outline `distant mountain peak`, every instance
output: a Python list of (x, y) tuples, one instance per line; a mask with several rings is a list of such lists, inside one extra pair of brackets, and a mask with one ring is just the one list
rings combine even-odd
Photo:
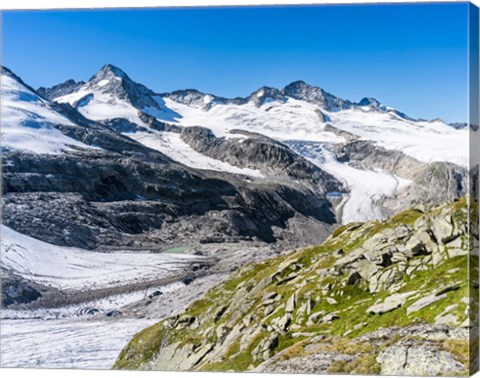
[(82, 81), (77, 82), (73, 79), (69, 79), (62, 83), (53, 86), (49, 88), (43, 87), (37, 88), (36, 92), (41, 96), (48, 99), (52, 99), (63, 96), (67, 95), (75, 91), (81, 87), (86, 83)]
[(266, 86), (263, 86), (257, 90), (250, 95), (246, 100), (253, 101), (256, 106), (260, 106), (269, 101), (279, 101), (283, 102), (285, 99), (283, 92), (275, 88)]
[(380, 107), (381, 105), (381, 103), (376, 99), (372, 97), (365, 97), (361, 99), (361, 100), (358, 104), (359, 106), (363, 106)]
[(124, 82), (133, 82), (129, 77), (124, 71), (117, 67), (111, 64), (106, 64), (93, 76), (89, 79), (88, 83), (91, 85), (96, 85), (102, 87), (108, 84), (119, 83)]
[(302, 80), (297, 80), (287, 85), (282, 91), (284, 95), (298, 100), (302, 100), (311, 103), (316, 104), (329, 111), (336, 111), (349, 108), (353, 105), (350, 101), (342, 99), (331, 94), (318, 87), (309, 84)]
[(112, 75), (116, 77), (124, 79), (129, 77), (128, 76), (122, 69), (121, 69), (111, 64), (105, 64), (100, 70), (97, 74), (108, 75)]
[(302, 87), (311, 87), (311, 85), (307, 84), (305, 81), (301, 80), (296, 80), (287, 85), (285, 88)]

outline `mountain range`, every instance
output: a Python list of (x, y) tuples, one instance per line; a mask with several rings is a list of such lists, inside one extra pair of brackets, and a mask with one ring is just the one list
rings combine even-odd
[[(15, 197), (74, 196), (75, 201), (88, 202), (79, 219), (92, 217), (92, 202), (97, 202), (94, 213), (102, 212), (101, 219), (114, 208), (114, 220), (109, 218), (106, 235), (114, 235), (119, 231), (136, 234), (174, 227), (179, 217), (208, 217), (216, 211), (214, 218), (224, 225), (233, 239), (253, 237), (272, 242), (300, 217), (304, 222), (327, 225), (383, 218), (400, 209), (422, 202), (433, 205), (455, 198), (465, 192), (465, 170), (468, 164), (468, 155), (462, 147), (468, 143), (469, 128), (444, 123), (440, 120), (416, 120), (369, 97), (357, 102), (342, 99), (302, 81), (293, 82), (282, 89), (263, 87), (244, 98), (228, 99), (190, 89), (160, 94), (134, 81), (118, 67), (107, 64), (86, 82), (67, 81), (49, 88), (32, 89), (6, 67), (2, 71), (2, 114), (5, 196), (4, 210), (5, 222), (26, 232), (31, 219), (22, 221), (10, 211), (9, 199)], [(86, 224), (76, 219), (73, 223), (82, 230), (82, 242), (61, 241), (67, 245), (95, 247), (103, 243), (84, 238)], [(175, 215), (153, 212), (145, 207), (175, 207)], [(117, 219), (122, 200), (130, 203), (124, 219)], [(206, 239), (221, 239), (213, 230)], [(168, 243), (162, 236), (154, 236), (155, 242)], [(20, 218), (37, 217), (24, 211)], [(64, 237), (51, 235), (52, 240), (59, 242)], [(158, 178), (160, 170), (170, 172)], [(133, 162), (141, 168), (131, 169)], [(120, 240), (115, 235), (108, 241)], [(446, 177), (450, 185), (442, 185)], [(75, 172), (74, 180), (69, 172)]]
[[(366, 272), (386, 282), (398, 284), (393, 258), (407, 258), (406, 272), (415, 264), (425, 264), (425, 269), (450, 267), (450, 256), (442, 255), (444, 241), (426, 241), (424, 233), (438, 233), (450, 221), (438, 220), (437, 210), (454, 211), (446, 205), (468, 194), (469, 136), (477, 129), (436, 120), (415, 119), (368, 96), (356, 102), (334, 96), (320, 88), (298, 80), (281, 89), (262, 87), (246, 97), (226, 98), (191, 89), (160, 93), (134, 81), (120, 68), (107, 64), (87, 81), (68, 80), (50, 88), (32, 88), (8, 68), (1, 68), (2, 200), (2, 304), (7, 307), (7, 342), (1, 342), (11, 366), (28, 366), (29, 361), (57, 361), (56, 367), (111, 367), (124, 343), (138, 330), (184, 310), (209, 289), (227, 277), (246, 282), (252, 262), (261, 270), (265, 259), (279, 255), (272, 263), (273, 271), (287, 259), (293, 249), (309, 256), (303, 247), (336, 241), (326, 255), (335, 290), (360, 283), (364, 293), (369, 278), (354, 260), (347, 273), (337, 276), (334, 260), (342, 260), (344, 243), (359, 254), (368, 234), (380, 242), (372, 249), (387, 248), (387, 238), (418, 252), (389, 253), (388, 263), (377, 256)], [(84, 342), (92, 342), (82, 330), (93, 328), (95, 323), (73, 321), (94, 316), (107, 334), (105, 318), (128, 319), (128, 326), (118, 327), (115, 337), (94, 338), (92, 350), (102, 363), (85, 355)], [(40, 326), (38, 337), (46, 337), (44, 347), (26, 350), (24, 364), (18, 361), (18, 346), (25, 344), (16, 330), (24, 325), (29, 333)], [(51, 317), (64, 319), (59, 326), (71, 333), (74, 346), (65, 344), (70, 338), (59, 340), (56, 332), (41, 333), (44, 326), (51, 330)], [(146, 357), (130, 344), (117, 363), (119, 367), (144, 366), (130, 360)], [(263, 339), (260, 347), (255, 340), (256, 366), (280, 348)], [(427, 261), (408, 240), (419, 237), (433, 256)], [(53, 344), (72, 349), (71, 364), (58, 359)], [(439, 224), (417, 229), (410, 215), (432, 219)], [(459, 253), (455, 234), (454, 246), (449, 238), (444, 244), (463, 259), (465, 248)], [(288, 266), (279, 282), (286, 282), (297, 273)], [(389, 224), (401, 234), (392, 235), (377, 228)], [(341, 290), (335, 298), (347, 302), (352, 299)], [(461, 209), (453, 208), (461, 224), (465, 203)], [(273, 281), (260, 289), (277, 290)], [(309, 258), (307, 266), (318, 269), (318, 263)], [(283, 337), (289, 325), (284, 326), (274, 344)], [(376, 306), (374, 292), (367, 305)], [(174, 325), (178, 328), (189, 327), (197, 323)], [(203, 351), (188, 354), (193, 360)], [(465, 322), (462, 314), (455, 323)], [(274, 370), (282, 366), (274, 360)], [(157, 361), (158, 367), (171, 366)], [(310, 300), (301, 305), (314, 306)]]

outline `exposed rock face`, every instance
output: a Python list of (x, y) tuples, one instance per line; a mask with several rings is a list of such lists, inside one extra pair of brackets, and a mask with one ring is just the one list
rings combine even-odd
[(364, 169), (378, 169), (390, 172), (400, 177), (408, 179), (415, 179), (425, 167), (426, 164), (397, 150), (388, 150), (382, 147), (376, 145), (370, 141), (360, 140), (348, 143), (344, 145), (339, 145), (336, 152), (338, 160), (351, 162), (354, 166), (358, 166)]
[(399, 203), (402, 208), (423, 205), (428, 207), (437, 206), (442, 203), (456, 199), (466, 194), (468, 189), (468, 171), (464, 168), (451, 163), (441, 162), (436, 162), (427, 165), (424, 170), (420, 172), (409, 187), (406, 188), (404, 192), (399, 195)]
[(329, 192), (340, 192), (344, 190), (341, 183), (335, 178), (307, 160), (294, 152), (286, 145), (262, 135), (238, 131), (238, 133), (248, 137), (240, 140), (235, 139), (217, 138), (209, 129), (201, 127), (186, 127), (181, 131), (182, 139), (198, 152), (236, 166), (257, 169), (268, 174), (281, 177), (285, 176), (293, 180), (300, 180), (305, 183), (316, 192), (323, 195)]
[(49, 88), (42, 87), (38, 88), (36, 92), (41, 96), (48, 99), (51, 99), (67, 95), (73, 93), (86, 83), (82, 81), (77, 82), (71, 79), (61, 83)]
[(351, 107), (352, 103), (334, 96), (324, 91), (323, 89), (309, 85), (303, 81), (295, 81), (285, 87), (283, 91), (285, 95), (296, 99), (300, 99), (312, 103), (316, 104), (325, 109), (331, 111), (337, 111), (343, 109), (347, 109)]
[(451, 352), (440, 350), (429, 343), (424, 344), (413, 341), (398, 343), (381, 352), (377, 359), (381, 366), (381, 374), (386, 375), (430, 376), (447, 375), (457, 374), (461, 372), (465, 369), (462, 363), (459, 362)]
[(2, 308), (14, 304), (19, 304), (32, 302), (43, 296), (42, 295), (40, 285), (26, 281), (25, 279), (12, 275), (8, 272), (2, 271)]
[[(463, 242), (452, 246), (452, 240), (466, 240), (468, 233), (467, 202), (463, 199), (424, 213), (418, 210), (407, 210), (384, 222), (344, 225), (319, 247), (302, 250), (256, 264), (246, 265), (233, 277), (212, 290), (177, 318), (170, 318), (138, 334), (123, 350), (114, 367), (168, 370), (252, 370), (274, 372), (418, 374), (459, 374), (468, 370), (469, 356), (456, 352), (468, 344), (468, 330), (461, 325), (468, 319), (468, 283), (460, 278), (466, 274), (468, 248)], [(452, 227), (442, 229), (443, 238), (436, 238), (436, 227), (448, 216)], [(178, 326), (179, 319), (190, 318), (191, 326)], [(449, 325), (434, 325), (440, 318), (450, 320)], [(395, 354), (402, 357), (392, 363)]]
[(249, 100), (253, 102), (257, 106), (262, 106), (265, 102), (270, 101), (274, 101), (285, 102), (285, 91), (282, 91), (275, 88), (267, 87), (262, 87), (250, 95)]
[[(370, 141), (358, 140), (351, 136), (340, 133), (350, 142), (336, 147), (336, 154), (339, 161), (346, 162), (355, 167), (362, 169), (377, 169), (392, 173), (401, 178), (412, 180), (412, 183), (398, 192), (395, 198), (389, 198), (383, 199), (383, 205), (393, 213), (409, 208), (421, 205), (430, 208), (456, 199), (466, 195), (468, 186), (468, 170), (452, 163), (442, 162), (424, 163), (397, 150), (389, 150), (379, 146)], [(336, 133), (340, 132), (331, 127)]]
[(302, 222), (302, 217), (317, 218), (317, 232), (325, 237), (328, 231), (328, 224), (333, 224), (335, 220), (327, 201), (317, 201), (315, 206), (310, 206), (313, 193), (304, 188), (295, 188), (281, 185), (246, 182), (224, 175), (201, 174), (172, 163), (160, 154), (144, 149), (142, 155), (151, 155), (150, 161), (105, 152), (52, 156), (18, 153), (4, 153), (3, 218), (5, 224), (21, 232), (55, 244), (92, 248), (105, 244), (138, 243), (156, 243), (168, 245), (174, 239), (187, 241), (190, 237), (198, 241), (221, 242), (255, 238), (268, 242), (274, 242), (280, 230), (289, 227), (289, 222)]

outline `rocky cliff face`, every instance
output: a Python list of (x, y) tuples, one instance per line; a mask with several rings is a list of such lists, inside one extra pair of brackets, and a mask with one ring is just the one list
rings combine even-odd
[(303, 157), (295, 153), (285, 144), (260, 134), (237, 131), (236, 134), (243, 136), (238, 139), (217, 138), (208, 128), (198, 127), (186, 127), (181, 130), (182, 139), (190, 145), (196, 151), (219, 160), (224, 161), (236, 166), (256, 169), (270, 176), (301, 182), (314, 191), (324, 196), (330, 192), (340, 192), (345, 191), (342, 184), (335, 178)]
[(390, 172), (400, 177), (407, 179), (415, 179), (421, 172), (425, 168), (426, 164), (397, 150), (388, 150), (375, 144), (370, 141), (360, 140), (356, 140), (345, 144), (336, 146), (336, 153), (338, 161), (349, 162), (354, 166), (364, 169), (376, 169)]
[(167, 319), (137, 334), (123, 350), (116, 363), (115, 368), (137, 369), (231, 371), (255, 370), (266, 372), (338, 373), (415, 375), (464, 374), (469, 371), (468, 336), (470, 295), (476, 294), (478, 287), (468, 287), (468, 258), (478, 261), (477, 256), (467, 255), (473, 243), (478, 243), (478, 233), (469, 239), (469, 208), (465, 198), (426, 212), (419, 209), (407, 210), (383, 222), (354, 223), (340, 227), (320, 246), (294, 251), (281, 257), (245, 266), (236, 274), (211, 291), (178, 316)]
[(53, 86), (49, 88), (42, 87), (38, 88), (36, 92), (41, 96), (47, 99), (51, 99), (67, 95), (72, 93), (76, 91), (82, 87), (86, 83), (82, 81), (77, 82), (74, 80), (70, 79), (62, 83)]
[[(175, 242), (217, 242), (255, 239), (270, 243), (281, 239), (281, 231), (293, 227), (296, 222), (309, 219), (310, 227), (318, 231), (317, 236), (325, 238), (335, 220), (330, 204), (305, 187), (249, 181), (223, 174), (197, 172), (167, 161), (160, 154), (146, 150), (139, 156), (103, 151), (54, 156), (22, 153), (4, 153), (3, 158), (3, 223), (18, 231), (51, 243), (92, 249), (104, 244), (122, 245), (147, 244), (168, 245)], [(151, 154), (149, 160), (145, 160), (145, 154)], [(311, 240), (296, 240), (300, 244)], [(293, 234), (291, 239), (284, 242), (295, 242)]]

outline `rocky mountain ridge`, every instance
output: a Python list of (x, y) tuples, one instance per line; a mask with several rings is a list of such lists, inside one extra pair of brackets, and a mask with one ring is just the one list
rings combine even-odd
[(242, 105), (251, 101), (257, 106), (262, 106), (265, 102), (276, 100), (284, 103), (290, 98), (305, 101), (319, 106), (328, 111), (336, 111), (349, 109), (357, 107), (366, 107), (373, 111), (386, 112), (391, 111), (403, 117), (411, 119), (403, 114), (383, 105), (375, 98), (367, 97), (363, 98), (358, 102), (354, 102), (337, 97), (316, 86), (311, 85), (301, 80), (294, 81), (281, 89), (269, 87), (261, 87), (245, 97), (227, 98), (203, 92), (196, 89), (187, 89), (161, 93), (155, 93), (141, 84), (135, 82), (121, 69), (111, 64), (106, 64), (93, 76), (86, 83), (82, 81), (76, 82), (72, 79), (49, 88), (42, 87), (38, 89), (38, 93), (51, 100), (70, 94), (82, 86), (91, 87), (102, 87), (102, 92), (111, 92), (129, 100), (139, 110), (146, 106), (158, 107), (158, 103), (148, 99), (154, 96), (169, 98), (180, 103), (191, 106), (209, 108), (216, 104), (227, 104)]
[[(270, 182), (222, 172), (198, 170), (177, 163), (159, 151), (152, 149), (105, 125), (85, 117), (70, 105), (50, 102), (39, 97), (16, 76), (9, 71), (5, 71), (13, 80), (13, 94), (18, 97), (15, 104), (28, 110), (37, 105), (50, 111), (48, 124), (31, 128), (29, 118), (19, 123), (5, 121), (4, 125), (15, 129), (26, 130), (34, 136), (47, 127), (66, 139), (65, 146), (76, 141), (90, 149), (80, 148), (45, 154), (25, 149), (23, 144), (16, 144), (14, 148), (7, 148), (2, 155), (3, 165), (3, 190), (2, 207), (4, 224), (18, 231), (54, 244), (94, 249), (102, 245), (163, 245), (167, 247), (175, 243), (205, 243), (247, 240), (271, 243), (283, 239), (285, 243), (309, 243), (314, 240), (305, 240), (305, 235), (295, 242), (295, 235), (287, 230), (297, 224), (307, 225), (316, 231), (315, 237), (325, 238), (336, 221), (330, 204), (323, 193), (314, 191), (292, 181)], [(108, 67), (91, 80), (97, 84), (114, 74), (119, 75), (113, 68)], [(115, 82), (113, 88), (121, 94), (125, 87)], [(290, 239), (281, 235), (286, 231)], [(26, 118), (32, 114), (25, 110)], [(3, 107), (2, 113), (11, 108)]]

